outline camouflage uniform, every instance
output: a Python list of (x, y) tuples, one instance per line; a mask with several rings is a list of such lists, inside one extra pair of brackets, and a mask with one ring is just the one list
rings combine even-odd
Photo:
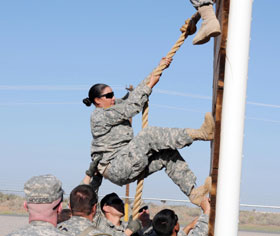
[(106, 219), (106, 218), (102, 212), (100, 211), (95, 215), (94, 219), (94, 223), (98, 230), (102, 231), (102, 232), (116, 236), (122, 236), (126, 235), (124, 233), (125, 229), (126, 231), (127, 223), (122, 221), (120, 222), (120, 226), (115, 226), (113, 223)]
[[(24, 187), (24, 191), (26, 196), (26, 200), (28, 204), (50, 204), (62, 198), (63, 194), (62, 183), (52, 175), (44, 175), (42, 176), (37, 176), (33, 177), (25, 183)], [(13, 233), (9, 234), (9, 236), (59, 236), (66, 235), (55, 228), (53, 224), (44, 221), (34, 220), (29, 223), (29, 225)]]
[(201, 6), (205, 5), (209, 5), (209, 4), (213, 5), (213, 0), (190, 0), (190, 1), (195, 8), (201, 7)]
[(62, 232), (55, 228), (51, 223), (40, 221), (31, 221), (29, 225), (13, 233), (6, 235), (9, 236), (66, 236)]
[[(199, 218), (197, 223), (194, 229), (189, 232), (188, 236), (208, 236), (208, 224), (209, 216), (204, 214), (202, 214)], [(152, 225), (149, 226), (142, 230), (137, 232), (139, 236), (155, 236), (157, 235), (155, 231), (153, 231)], [(186, 236), (186, 234), (181, 228), (178, 233), (177, 235), (180, 236)]]
[(191, 137), (187, 134), (186, 129), (172, 128), (148, 127), (142, 130), (137, 136), (133, 137), (133, 131), (129, 119), (141, 111), (148, 98), (151, 93), (151, 89), (146, 85), (148, 77), (134, 89), (126, 99), (118, 100), (115, 105), (108, 108), (96, 108), (91, 115), (91, 130), (93, 137), (91, 153), (92, 160), (101, 159), (98, 165), (98, 169), (101, 174), (112, 182), (120, 186), (134, 181), (142, 177), (146, 177), (151, 174), (164, 168), (169, 177), (175, 182), (186, 195), (189, 195), (191, 190), (194, 185), (196, 180), (195, 176), (179, 153), (177, 149), (190, 145), (193, 141)]
[[(205, 214), (201, 214), (196, 224), (194, 229), (191, 230), (188, 234), (188, 236), (208, 236), (208, 228), (209, 216)], [(182, 234), (178, 234), (178, 236), (181, 236), (186, 235), (183, 231), (179, 231), (179, 233), (181, 232)]]
[[(209, 216), (204, 214), (202, 214), (199, 218), (196, 224), (194, 229), (190, 230), (190, 231), (187, 236), (208, 236), (208, 226)], [(180, 229), (177, 235), (180, 236), (186, 236), (186, 233), (181, 229)], [(151, 233), (144, 235), (147, 236), (157, 236), (157, 233), (154, 231), (151, 232)]]
[(101, 236), (103, 235), (107, 235), (109, 234), (105, 234), (98, 230), (90, 220), (84, 217), (78, 216), (72, 216), (70, 219), (61, 223), (57, 226), (59, 230), (60, 230), (69, 234), (69, 235), (76, 236), (80, 235), (82, 232), (86, 230), (90, 227), (92, 229), (85, 235), (89, 236), (92, 236), (97, 234)]

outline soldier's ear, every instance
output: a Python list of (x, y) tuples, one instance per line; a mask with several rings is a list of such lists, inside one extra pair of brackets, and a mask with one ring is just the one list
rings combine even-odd
[(95, 204), (92, 208), (92, 211), (95, 215), (96, 212), (97, 204)]
[(96, 97), (95, 99), (94, 97), (94, 102), (96, 106), (99, 106), (100, 104), (100, 98)]
[(177, 235), (180, 229), (180, 226), (178, 222), (177, 223), (174, 227), (173, 230), (173, 232), (177, 233), (175, 234)]
[(62, 206), (62, 202), (60, 202), (60, 203), (57, 210), (59, 214), (62, 210), (64, 208)]
[(28, 205), (26, 201), (25, 200), (23, 205), (26, 210), (27, 212), (28, 210)]
[(109, 206), (105, 204), (103, 207), (104, 214), (105, 213), (106, 213), (110, 212), (110, 206)]

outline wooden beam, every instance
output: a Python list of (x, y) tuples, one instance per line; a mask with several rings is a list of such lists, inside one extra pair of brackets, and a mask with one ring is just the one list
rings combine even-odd
[(221, 26), (221, 35), (215, 38), (214, 45), (214, 65), (213, 72), (214, 70), (213, 81), (213, 89), (212, 110), (215, 120), (215, 137), (211, 144), (211, 153), (210, 174), (212, 177), (212, 187), (210, 196), (211, 200), (211, 209), (209, 221), (209, 236), (214, 236), (215, 217), (217, 184), (218, 179), (219, 167), (219, 159), (220, 139), (222, 106), (223, 99), (224, 81), (224, 77), (226, 54), (227, 33), (228, 29), (228, 19), (230, 0), (216, 0), (216, 14)]

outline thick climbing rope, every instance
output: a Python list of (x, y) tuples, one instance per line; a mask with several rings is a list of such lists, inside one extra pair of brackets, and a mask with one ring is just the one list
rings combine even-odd
[[(196, 30), (196, 23), (200, 20), (200, 16), (198, 12), (196, 12), (191, 18), (186, 20), (184, 25), (182, 26), (180, 30), (182, 34), (181, 35), (170, 51), (167, 53), (166, 58), (172, 58), (188, 36), (194, 34)], [(133, 214), (133, 219), (137, 219), (142, 199), (142, 195), (144, 180), (144, 178), (142, 178), (137, 181), (137, 186), (134, 201), (133, 211), (132, 216)], [(149, 108), (148, 105), (148, 101), (143, 108), (142, 117), (142, 129), (143, 129), (148, 126), (148, 112)], [(164, 69), (168, 68), (167, 67), (164, 63), (163, 65), (159, 65), (154, 71), (154, 75), (161, 75)]]

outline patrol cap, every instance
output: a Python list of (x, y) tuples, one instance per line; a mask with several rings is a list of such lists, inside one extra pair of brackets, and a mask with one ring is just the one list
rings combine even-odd
[(146, 204), (146, 203), (142, 201), (140, 205), (139, 212), (138, 210), (139, 213), (143, 211), (143, 210), (147, 210), (148, 208), (148, 204)]
[(51, 175), (43, 175), (39, 176), (35, 176), (30, 179), (26, 182), (24, 186), (24, 190), (27, 202), (29, 203), (42, 204), (47, 203), (51, 203), (58, 199), (62, 197), (64, 192), (62, 188), (62, 184), (60, 180), (58, 180), (55, 176)]
[[(143, 200), (142, 202), (141, 200), (139, 209), (138, 213), (140, 213), (144, 210), (147, 210), (149, 208), (148, 204), (146, 204)], [(134, 207), (134, 202), (130, 204), (130, 208), (133, 209)]]

